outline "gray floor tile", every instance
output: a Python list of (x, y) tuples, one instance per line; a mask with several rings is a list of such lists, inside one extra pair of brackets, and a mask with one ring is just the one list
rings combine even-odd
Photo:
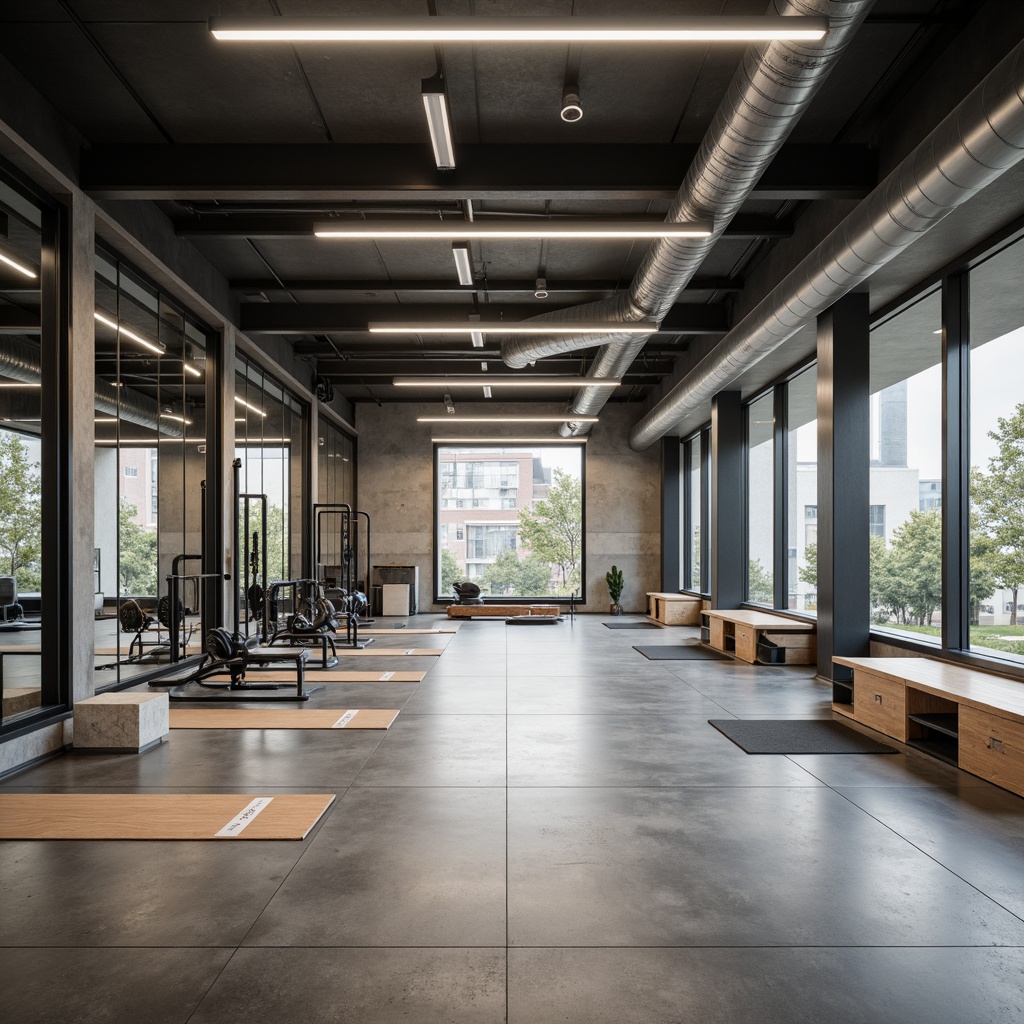
[(509, 956), (509, 1024), (535, 1024), (552, 1021), (574, 1024), (731, 1024), (744, 1021), (759, 1024), (874, 1024), (898, 1020), (907, 1024), (964, 1024), (969, 1021), (990, 1024), (1010, 1024), (1020, 1019), (1020, 994), (1024, 984), (1020, 949), (821, 949), (801, 949), (511, 950)]
[(752, 757), (726, 739), (700, 715), (615, 715), (539, 716), (518, 715), (509, 717), (508, 785), (520, 787), (556, 786), (820, 786), (817, 781), (785, 757)]
[(9, 841), (2, 843), (4, 891), (0, 927), (0, 946), (237, 946), (308, 845), (304, 842), (263, 842)]
[(1024, 945), (1024, 922), (1009, 913), (834, 792), (823, 789), (509, 790), (509, 932), (513, 946), (750, 945)]
[(356, 786), (504, 786), (506, 777), (505, 720), (501, 715), (437, 715), (399, 716), (355, 780)]
[(247, 939), (246, 946), (493, 946), (505, 943), (505, 794), (503, 789), (402, 789), (351, 789), (272, 900)]
[(184, 1024), (231, 956), (233, 949), (90, 949), (34, 948), (30, 949), (0, 949), (0, 971), (4, 1020), (21, 1024)]
[(508, 690), (508, 710), (510, 714), (586, 714), (645, 713), (692, 714), (713, 717), (723, 709), (679, 680), (662, 678), (641, 680), (610, 676), (594, 677), (561, 677), (553, 679), (544, 675), (527, 679), (517, 677), (509, 681)]
[(42, 764), (18, 776), (18, 781), (38, 785), (68, 786), (72, 785), (127, 789), (156, 786), (189, 786), (204, 782), (243, 790), (270, 787), (314, 786), (316, 791), (331, 787), (333, 792), (348, 787), (385, 734), (375, 731), (349, 730), (172, 730), (160, 745), (140, 755), (110, 755), (73, 752)]
[(839, 790), (845, 797), (941, 864), (992, 898), (997, 903), (1024, 919), (1024, 889), (1019, 882), (1024, 876), (1024, 800), (992, 785), (922, 789), (917, 787), (852, 788)]
[(258, 1019), (280, 1024), (405, 1024), (505, 1024), (505, 949), (485, 949), (240, 949), (188, 1024), (251, 1024)]
[(404, 714), (504, 714), (506, 706), (506, 686), (504, 680), (482, 680), (470, 676), (432, 679), (422, 684), (418, 692), (405, 706)]

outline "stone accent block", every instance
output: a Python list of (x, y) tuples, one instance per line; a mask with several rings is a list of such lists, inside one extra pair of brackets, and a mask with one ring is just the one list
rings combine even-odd
[(169, 698), (167, 693), (113, 692), (94, 696), (76, 703), (74, 715), (74, 748), (109, 753), (139, 753), (159, 742), (169, 732)]

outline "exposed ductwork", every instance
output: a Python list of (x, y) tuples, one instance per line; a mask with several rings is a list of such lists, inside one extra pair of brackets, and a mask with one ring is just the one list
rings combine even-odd
[(912, 151), (887, 178), (724, 338), (721, 344), (701, 362), (632, 428), (628, 442), (635, 451), (644, 450), (669, 431), (694, 407), (709, 400), (716, 394), (907, 248), (923, 234), (1024, 157), (1024, 46), (1022, 42)]
[[(97, 391), (95, 397), (95, 409), (107, 415), (116, 416), (123, 420), (155, 430), (166, 436), (181, 437), (181, 430), (159, 418), (159, 408), (155, 401), (128, 388), (119, 388), (117, 396), (109, 396)], [(42, 380), (38, 346), (9, 335), (0, 340), (0, 374), (25, 383), (36, 384)]]
[[(767, 14), (827, 16), (831, 28), (821, 43), (773, 42), (747, 51), (667, 215), (666, 221), (713, 220), (714, 229), (709, 239), (662, 239), (652, 246), (629, 289), (610, 298), (537, 317), (542, 321), (605, 320), (631, 322), (648, 319), (660, 322), (744, 202), (848, 44), (871, 7), (874, 0), (772, 0)], [(589, 376), (619, 376), (627, 370), (647, 339), (614, 334), (602, 336), (568, 334), (505, 340), (501, 356), (508, 366), (521, 367), (547, 356), (604, 345), (590, 369)], [(571, 426), (572, 413), (594, 415), (611, 396), (610, 388), (586, 388), (576, 397), (562, 434), (583, 433)]]

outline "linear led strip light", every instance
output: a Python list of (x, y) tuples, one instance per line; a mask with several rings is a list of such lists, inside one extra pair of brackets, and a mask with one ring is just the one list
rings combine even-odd
[(612, 387), (620, 386), (621, 380), (614, 378), (581, 378), (522, 376), (491, 376), (486, 377), (444, 378), (418, 377), (395, 377), (392, 382), (393, 386), (424, 388), (442, 387), (447, 388), (478, 387), (484, 384), (492, 388), (498, 387), (535, 388), (562, 388), (607, 386)]
[(457, 444), (503, 446), (508, 445), (529, 445), (543, 447), (560, 444), (586, 444), (587, 438), (583, 437), (570, 438), (554, 437), (482, 437), (465, 436), (461, 437), (432, 437), (431, 442), (437, 444)]
[(233, 400), (238, 404), (255, 413), (261, 417), (266, 419), (267, 413), (258, 407), (249, 403), (240, 397), (236, 395)]
[(370, 322), (367, 327), (368, 333), (391, 334), (518, 334), (534, 334), (538, 335), (557, 334), (592, 334), (596, 335), (619, 334), (649, 335), (658, 331), (658, 324), (651, 322), (600, 322), (586, 321), (570, 322), (566, 321), (548, 322), (529, 321), (517, 322), (461, 322), (412, 321), (408, 322)]
[(467, 222), (462, 220), (434, 221), (385, 220), (376, 222), (335, 220), (314, 225), (313, 232), (316, 237), (341, 240), (432, 239), (463, 241), (486, 239), (619, 239), (706, 238), (711, 236), (713, 229), (712, 221), (672, 222), (650, 218), (641, 219), (596, 221), (568, 218), (504, 219), (494, 218), (486, 221)]
[(795, 16), (768, 16), (753, 18), (721, 17), (652, 18), (627, 20), (543, 17), (498, 18), (436, 17), (393, 19), (348, 18), (252, 18), (210, 17), (208, 30), (221, 41), (391, 43), (497, 43), (520, 42), (543, 43), (655, 43), (763, 41), (774, 40), (822, 40), (829, 28), (828, 18)]
[(563, 414), (558, 416), (540, 415), (472, 416), (450, 415), (442, 417), (425, 416), (417, 418), (417, 422), (426, 423), (447, 423), (452, 424), (477, 423), (562, 423), (568, 421), (576, 423), (599, 423), (599, 418), (595, 416), (580, 416), (569, 414)]
[(5, 251), (0, 251), (0, 263), (31, 279), (38, 279), (38, 274), (28, 264), (20, 261), (10, 256)]
[(166, 350), (163, 346), (125, 327), (97, 310), (94, 315), (96, 321), (116, 331), (120, 335), (126, 337), (158, 355), (164, 355)]

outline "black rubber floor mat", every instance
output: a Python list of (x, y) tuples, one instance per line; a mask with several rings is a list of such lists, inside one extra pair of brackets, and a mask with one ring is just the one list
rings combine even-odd
[(710, 724), (746, 752), (752, 754), (885, 754), (898, 753), (896, 748), (874, 740), (834, 720), (731, 720), (708, 720)]
[(636, 650), (650, 660), (721, 660), (730, 661), (734, 660), (728, 655), (723, 654), (701, 644), (683, 644), (685, 645), (633, 646)]

